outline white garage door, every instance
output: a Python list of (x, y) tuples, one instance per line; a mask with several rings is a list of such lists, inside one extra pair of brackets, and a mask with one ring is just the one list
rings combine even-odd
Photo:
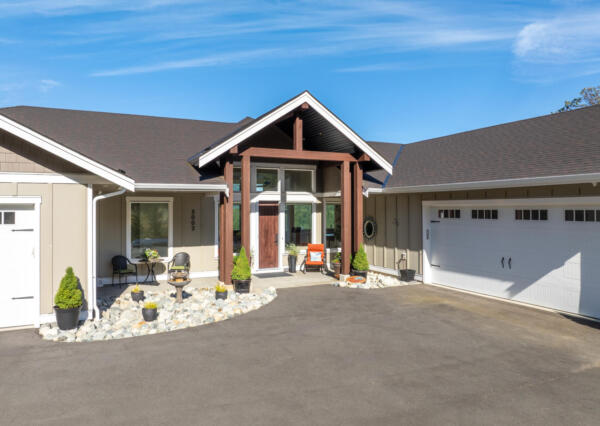
[(36, 268), (38, 268), (36, 251), (37, 221), (37, 215), (33, 204), (0, 204), (0, 258), (1, 262), (0, 273), (0, 327), (9, 327), (35, 324), (37, 296), (35, 296), (37, 283)]
[(435, 283), (579, 314), (600, 317), (600, 204), (548, 206), (524, 204), (498, 207), (481, 205), (460, 207), (444, 206), (430, 207), (429, 214), (430, 241), (429, 245), (430, 281)]

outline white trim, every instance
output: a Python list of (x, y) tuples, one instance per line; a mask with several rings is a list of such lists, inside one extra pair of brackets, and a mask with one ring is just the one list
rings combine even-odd
[[(389, 275), (397, 277), (401, 276), (400, 275), (399, 270), (397, 270), (390, 268), (383, 267), (372, 265), (370, 265), (369, 268), (372, 271)], [(421, 274), (415, 274), (415, 281), (422, 281), (423, 278)]]
[(152, 183), (135, 183), (135, 189), (139, 191), (149, 191), (162, 190), (175, 191), (206, 192), (226, 192), (228, 188), (226, 184), (174, 184)]
[(219, 253), (219, 209), (220, 195), (213, 195), (214, 205), (214, 257), (218, 259)]
[(125, 243), (126, 251), (126, 257), (132, 260), (131, 251), (131, 203), (167, 203), (169, 216), (168, 221), (168, 249), (167, 258), (173, 258), (173, 197), (154, 197), (150, 196), (146, 197), (131, 196), (126, 198), (126, 239)]
[[(190, 279), (204, 278), (218, 277), (218, 270), (203, 271), (190, 272)], [(122, 278), (122, 284), (133, 284), (138, 283), (143, 285), (144, 283), (139, 280), (145, 277), (141, 274), (138, 275), (138, 279), (136, 282), (135, 276), (128, 275), (124, 281)], [(112, 284), (112, 277), (101, 277), (96, 279), (96, 285), (100, 287)], [(161, 281), (166, 281), (169, 275), (165, 274), (160, 274), (156, 276), (157, 280)], [(116, 281), (114, 285), (118, 285), (118, 281)]]
[(68, 161), (80, 167), (106, 179), (131, 191), (134, 191), (134, 180), (70, 149), (53, 140), (42, 135), (0, 114), (0, 128), (42, 149)]
[[(56, 318), (55, 313), (50, 313), (52, 314), (40, 314), (38, 318), (39, 318), (39, 323), (41, 324), (56, 323)], [(80, 321), (84, 321), (88, 319), (89, 315), (89, 311), (87, 310), (82, 310), (79, 315), (79, 319)]]
[(586, 174), (560, 175), (552, 176), (523, 178), (480, 181), (427, 185), (382, 188), (369, 188), (367, 192), (374, 193), (409, 193), (464, 190), (489, 189), (517, 187), (570, 184), (596, 183), (600, 182), (600, 173), (590, 173)]
[(80, 184), (103, 183), (107, 181), (94, 175), (74, 174), (35, 173), (16, 173), (0, 172), (0, 183), (46, 183), (50, 184), (54, 183), (65, 184)]
[(216, 147), (201, 155), (196, 159), (198, 167), (202, 167), (214, 160), (232, 148), (258, 132), (300, 106), (304, 103), (306, 103), (327, 120), (352, 142), (356, 145), (364, 152), (375, 162), (391, 175), (393, 172), (393, 167), (378, 153), (353, 131), (326, 108), (309, 93), (305, 91), (298, 96), (292, 99), (227, 139)]
[(93, 199), (93, 187), (90, 183), (86, 189), (87, 202), (86, 205), (86, 220), (87, 230), (86, 234), (87, 250), (87, 298), (88, 310), (93, 311), (96, 302), (94, 298), (95, 296), (95, 285), (93, 275), (93, 266), (94, 250), (93, 246), (94, 242), (93, 234), (94, 230)]
[(35, 327), (39, 327), (40, 323), (39, 319), (41, 314), (40, 296), (41, 292), (41, 255), (40, 251), (41, 219), (41, 210), (40, 208), (42, 200), (40, 196), (0, 196), (0, 204), (33, 204), (35, 217), (34, 238), (35, 268), (33, 276), (34, 281), (33, 296), (34, 309), (33, 316), (34, 320), (33, 325)]

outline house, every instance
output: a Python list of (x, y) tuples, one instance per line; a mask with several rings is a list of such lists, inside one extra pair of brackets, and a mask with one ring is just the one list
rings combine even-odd
[[(600, 106), (530, 119), (405, 145), (365, 141), (309, 93), (304, 92), (259, 117), (229, 123), (30, 107), (0, 108), (0, 259), (0, 328), (53, 322), (53, 297), (66, 267), (72, 266), (79, 277), (86, 302), (81, 317), (97, 314), (96, 287), (112, 283), (111, 257), (120, 254), (136, 260), (147, 246), (156, 249), (164, 260), (181, 250), (190, 253), (192, 261), (191, 277), (217, 277), (229, 283), (233, 254), (243, 246), (251, 253), (253, 272), (284, 271), (287, 267), (286, 245), (290, 242), (304, 248), (309, 242), (324, 243), (328, 258), (341, 251), (343, 273), (349, 273), (351, 255), (363, 241), (374, 271), (397, 274), (399, 269), (414, 269), (422, 281), (600, 318), (600, 295), (593, 268), (600, 263), (600, 186)], [(164, 278), (164, 267), (158, 266), (158, 279)]]

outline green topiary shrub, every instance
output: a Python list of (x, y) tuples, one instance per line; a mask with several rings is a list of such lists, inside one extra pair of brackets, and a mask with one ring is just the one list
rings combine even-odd
[(62, 279), (57, 293), (56, 293), (54, 301), (56, 306), (60, 309), (68, 309), (80, 307), (82, 304), (82, 293), (78, 286), (78, 281), (73, 271), (72, 267), (67, 267), (65, 276)]
[(247, 280), (251, 278), (251, 271), (248, 259), (246, 253), (245, 249), (246, 248), (242, 247), (239, 253), (234, 260), (234, 266), (230, 277), (234, 280)]
[(352, 269), (359, 271), (369, 271), (369, 265), (366, 253), (363, 244), (361, 244), (358, 251), (355, 254), (352, 263)]

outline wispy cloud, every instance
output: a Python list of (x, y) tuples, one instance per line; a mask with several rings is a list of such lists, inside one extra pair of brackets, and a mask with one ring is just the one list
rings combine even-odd
[(45, 93), (56, 87), (61, 86), (61, 83), (57, 81), (49, 79), (44, 79), (40, 81), (39, 88), (41, 91)]
[(259, 50), (236, 52), (176, 61), (169, 61), (139, 66), (120, 68), (92, 73), (91, 76), (96, 77), (102, 77), (150, 73), (160, 71), (190, 68), (196, 68), (207, 67), (237, 63), (272, 55), (278, 52), (278, 49), (257, 49)]

